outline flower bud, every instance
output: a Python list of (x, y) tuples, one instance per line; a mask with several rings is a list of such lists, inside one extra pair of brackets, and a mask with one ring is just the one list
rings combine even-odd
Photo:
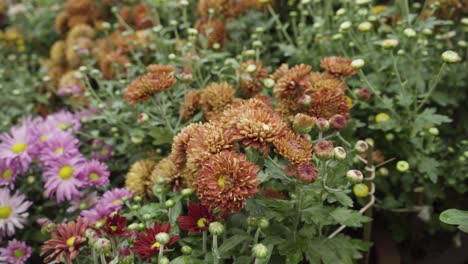
[(403, 160), (402, 161), (398, 161), (396, 165), (397, 170), (400, 172), (407, 172), (409, 170), (410, 166), (408, 162)]
[(317, 127), (319, 131), (325, 131), (329, 129), (330, 128), (330, 124), (329, 121), (323, 118), (318, 118), (316, 122), (316, 127)]
[[(336, 13), (337, 16), (341, 16), (345, 14), (346, 13), (346, 9), (342, 8), (341, 8), (337, 10)], [(351, 23), (349, 21), (345, 21), (347, 22)], [(344, 21), (342, 24), (345, 23)]]
[(306, 106), (306, 107), (311, 105), (312, 100), (310, 95), (305, 94), (303, 95), (298, 99), (298, 103), (304, 106)]
[(346, 176), (347, 180), (353, 183), (361, 183), (363, 181), (364, 177), (361, 171), (357, 170), (348, 170), (346, 174)]
[(257, 226), (258, 224), (258, 219), (256, 217), (250, 216), (246, 218), (246, 224), (249, 226)]
[(436, 127), (432, 127), (428, 129), (429, 134), (430, 134), (434, 136), (438, 136), (439, 135), (439, 131)]
[(341, 22), (339, 29), (340, 32), (344, 32), (349, 30), (352, 26), (352, 23), (350, 21), (346, 21), (342, 23)]
[(417, 34), (415, 30), (411, 28), (407, 28), (402, 32), (404, 33), (406, 37), (410, 38), (414, 38), (416, 35)]
[(168, 59), (170, 60), (174, 60), (178, 57), (174, 54), (172, 53), (168, 55)]
[(138, 225), (138, 229), (141, 230), (145, 229), (145, 225), (143, 223), (139, 223)]
[(263, 259), (267, 257), (268, 253), (268, 248), (264, 245), (259, 243), (259, 244), (254, 245), (252, 249), (252, 255), (256, 258)]
[(222, 223), (218, 222), (213, 222), (209, 224), (209, 230), (212, 235), (221, 235), (224, 231), (224, 227)]
[(161, 245), (165, 245), (166, 244), (170, 241), (170, 237), (168, 233), (162, 232), (160, 233), (158, 233), (155, 237), (157, 242), (161, 244)]
[(378, 171), (382, 176), (387, 177), (389, 174), (389, 170), (385, 167), (381, 167)]
[(128, 226), (128, 230), (132, 231), (140, 229), (139, 228), (139, 224), (137, 223), (133, 223)]
[(167, 257), (163, 256), (162, 258), (158, 259), (158, 264), (170, 264), (170, 261)]
[(373, 26), (372, 25), (371, 23), (366, 21), (367, 22), (363, 22), (358, 25), (358, 30), (361, 32), (366, 32), (371, 30)]
[(192, 195), (193, 194), (193, 190), (189, 188), (186, 188), (182, 190), (181, 193), (184, 197), (188, 197)]
[(149, 118), (147, 114), (145, 113), (141, 113), (139, 114), (138, 114), (137, 118), (137, 122), (140, 123), (146, 122)]
[(390, 116), (388, 114), (384, 113), (380, 113), (376, 115), (375, 119), (376, 123), (380, 123), (387, 122), (390, 118)]
[(109, 252), (110, 252), (111, 246), (111, 244), (109, 240), (105, 238), (99, 238), (93, 243), (93, 247), (97, 252), (98, 253), (105, 254)]
[(249, 64), (246, 69), (246, 70), (248, 73), (252, 73), (256, 71), (257, 69), (256, 65), (254, 64)]
[(362, 140), (358, 140), (355, 145), (354, 148), (359, 154), (362, 154), (367, 152), (369, 148), (369, 146), (367, 142)]
[(337, 160), (345, 160), (347, 155), (346, 150), (342, 147), (335, 147), (334, 150), (334, 158)]
[(358, 183), (353, 186), (353, 192), (356, 197), (362, 198), (368, 196), (369, 190), (368, 186), (367, 185), (362, 183)]
[(183, 246), (182, 245), (181, 252), (185, 255), (191, 255), (192, 251), (192, 248), (189, 246), (185, 246), (187, 245)]
[(397, 39), (385, 39), (387, 40), (382, 41), (381, 46), (385, 49), (389, 49), (394, 48), (398, 46), (399, 42)]
[(294, 116), (293, 123), (293, 130), (297, 133), (302, 134), (308, 134), (315, 124), (316, 120), (316, 118), (305, 114), (299, 113)]
[(218, 43), (214, 43), (212, 46), (213, 49), (215, 50), (219, 50), (221, 47), (222, 46)]
[(265, 218), (260, 218), (258, 221), (258, 227), (262, 228), (260, 229), (264, 229), (268, 228), (269, 224), (269, 221)]
[(362, 59), (356, 59), (351, 62), (351, 67), (352, 67), (357, 70), (362, 69), (365, 65), (365, 61)]
[(137, 145), (142, 143), (143, 139), (143, 137), (139, 136), (131, 136), (131, 142)]
[(164, 185), (166, 183), (166, 179), (162, 177), (158, 177), (156, 181), (156, 184), (159, 185)]
[(344, 129), (347, 125), (348, 123), (348, 121), (346, 117), (340, 114), (336, 114), (332, 116), (329, 121), (330, 123), (330, 125), (333, 129), (338, 130)]
[(372, 95), (370, 90), (367, 88), (360, 88), (358, 92), (358, 96), (364, 101), (366, 101), (370, 99), (371, 95)]
[(267, 78), (263, 80), (263, 83), (266, 88), (273, 88), (275, 84), (275, 81), (273, 79)]
[(387, 133), (385, 136), (386, 140), (389, 141), (393, 141), (395, 137), (396, 136), (392, 133)]
[(457, 63), (461, 61), (461, 57), (454, 51), (449, 50), (444, 52), (443, 52), (441, 56), (444, 62), (451, 63)]
[(314, 146), (313, 150), (315, 154), (319, 159), (326, 160), (333, 158), (334, 154), (334, 150), (333, 143), (330, 141), (320, 141)]

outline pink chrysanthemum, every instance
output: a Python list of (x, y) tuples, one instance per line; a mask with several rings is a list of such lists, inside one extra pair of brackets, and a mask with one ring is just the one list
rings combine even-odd
[(0, 136), (0, 159), (5, 159), (10, 161), (17, 159), (21, 165), (21, 169), (23, 172), (27, 171), (32, 160), (29, 150), (32, 145), (32, 137), (29, 128), (26, 124), (21, 124), (23, 125), (12, 127), (9, 133), (5, 133)]
[(34, 159), (39, 157), (40, 153), (44, 146), (46, 141), (50, 139), (52, 134), (56, 131), (60, 130), (59, 129), (49, 122), (45, 122), (43, 119), (41, 122), (37, 122), (35, 125), (31, 126), (31, 134), (33, 139), (33, 143), (30, 149), (30, 154)]
[(69, 213), (71, 213), (80, 210), (91, 208), (93, 206), (98, 202), (99, 198), (98, 193), (95, 191), (83, 197), (75, 199), (70, 201), (70, 206), (65, 210)]
[(100, 201), (99, 200), (99, 204), (102, 204), (106, 206), (110, 206), (114, 210), (120, 210), (125, 201), (133, 196), (132, 192), (125, 188), (114, 188), (104, 193)]
[(60, 158), (49, 163), (48, 164), (43, 174), (45, 178), (45, 190), (47, 197), (56, 196), (57, 202), (68, 201), (76, 198), (81, 196), (81, 192), (78, 190), (83, 184), (79, 177), (79, 170), (81, 165), (84, 161), (83, 157), (79, 156), (68, 158)]
[(79, 153), (79, 140), (71, 134), (60, 130), (57, 130), (51, 134), (49, 139), (45, 141), (40, 152), (40, 158), (43, 163), (47, 164), (56, 160), (60, 158), (67, 158), (77, 156)]
[(12, 188), (13, 190), (14, 186), (15, 179), (19, 171), (19, 166), (17, 161), (15, 160), (9, 161), (5, 159), (0, 159), (0, 186), (8, 186), (11, 190)]
[(29, 258), (30, 257), (32, 252), (31, 247), (27, 246), (25, 242), (16, 240), (17, 239), (12, 239), (14, 240), (9, 241), (7, 247), (5, 248), (0, 248), (0, 263), (17, 264), (22, 264), (26, 262)]
[(11, 236), (15, 234), (15, 229), (22, 229), (24, 225), (29, 214), (27, 211), (32, 204), (32, 202), (24, 200), (27, 198), (21, 194), (16, 194), (10, 195), (10, 191), (4, 188), (0, 188), (0, 238), (2, 237)]
[(108, 206), (102, 206), (104, 205), (98, 202), (94, 208), (87, 210), (83, 210), (80, 215), (90, 223), (93, 224), (99, 221), (104, 221), (108, 215), (112, 213), (113, 212), (113, 208)]
[(46, 120), (46, 122), (53, 126), (54, 127), (58, 128), (61, 130), (68, 130), (75, 131), (80, 129), (81, 127), (81, 123), (79, 119), (73, 113), (63, 110), (48, 116)]
[(81, 167), (79, 175), (82, 181), (84, 182), (85, 186), (104, 186), (109, 182), (109, 178), (110, 174), (106, 165), (102, 163), (97, 160), (93, 159), (93, 160), (85, 162)]

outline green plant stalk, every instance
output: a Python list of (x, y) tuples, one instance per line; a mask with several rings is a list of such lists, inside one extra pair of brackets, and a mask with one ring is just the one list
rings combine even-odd
[(416, 109), (416, 113), (420, 110), (422, 106), (427, 103), (427, 102), (437, 86), (441, 78), (443, 72), (446, 66), (446, 63), (443, 63), (437, 75), (435, 80), (430, 87), (429, 91), (427, 93), (421, 102)]
[[(370, 241), (371, 239), (372, 227), (372, 222), (369, 222), (364, 225), (363, 236), (363, 240), (366, 241)], [(367, 160), (366, 168), (371, 168), (374, 166), (373, 153), (373, 148), (370, 144), (368, 149), (366, 158)], [(364, 214), (364, 215), (369, 217), (372, 218), (373, 212), (373, 211), (371, 206)], [(364, 258), (365, 262), (363, 263), (368, 264), (369, 262), (370, 256), (370, 252), (366, 252)], [(365, 174), (366, 178), (369, 178), (373, 176), (371, 171), (370, 171), (366, 169)], [(372, 182), (365, 182), (368, 184), (369, 188), (371, 188), (371, 186)], [(374, 172), (375, 174), (375, 170), (374, 168)]]
[(217, 235), (213, 235), (213, 244), (212, 248), (213, 256), (213, 263), (215, 264), (219, 264), (220, 257), (218, 249), (218, 242)]
[(278, 17), (278, 16), (275, 12), (270, 4), (268, 6), (268, 10), (275, 20), (278, 26), (279, 25), (281, 27), (281, 31), (286, 39), (289, 43), (290, 45), (294, 46), (294, 42), (292, 40)]
[(105, 258), (105, 255), (104, 254), (100, 254), (100, 258), (101, 264), (107, 264), (107, 262)]
[(254, 239), (254, 245), (258, 243), (259, 237), (261, 232), (261, 228), (259, 227), (258, 227), (255, 234)]
[(202, 250), (205, 255), (207, 251), (207, 231), (205, 231), (207, 230), (203, 231), (202, 238)]
[(158, 263), (160, 263), (164, 255), (164, 245), (160, 245), (159, 250), (158, 259)]
[[(362, 69), (358, 71), (359, 76), (362, 78), (368, 87), (379, 100), (380, 100), (383, 104), (384, 100), (380, 95), (375, 88), (369, 81), (362, 70)], [(392, 112), (392, 113), (396, 118), (397, 114), (393, 108), (389, 108), (388, 110)]]
[(302, 209), (303, 191), (302, 187), (299, 183), (296, 187), (297, 188), (297, 192), (296, 211), (296, 215), (294, 224), (293, 235), (295, 242), (297, 239), (297, 234), (299, 225), (302, 215)]

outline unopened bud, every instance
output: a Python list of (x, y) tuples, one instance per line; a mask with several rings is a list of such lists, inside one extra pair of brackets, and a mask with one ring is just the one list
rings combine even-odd
[(334, 150), (334, 158), (337, 160), (345, 160), (347, 155), (346, 150), (342, 147), (335, 147)]
[(369, 147), (368, 143), (366, 141), (360, 140), (358, 141), (357, 141), (354, 148), (358, 153), (363, 154), (361, 153), (366, 153), (368, 151)]
[(252, 255), (256, 258), (263, 259), (267, 257), (268, 253), (268, 248), (264, 245), (259, 243), (259, 244), (254, 245), (252, 249)]
[(361, 171), (357, 170), (349, 170), (348, 172), (347, 170), (346, 176), (347, 180), (353, 183), (358, 183), (362, 182), (364, 177)]
[(224, 231), (224, 227), (222, 223), (218, 222), (213, 222), (209, 224), (209, 230), (212, 235), (221, 235)]

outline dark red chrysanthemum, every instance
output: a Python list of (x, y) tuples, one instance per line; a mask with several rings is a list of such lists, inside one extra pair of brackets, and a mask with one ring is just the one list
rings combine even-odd
[[(144, 231), (138, 234), (138, 239), (134, 242), (134, 246), (130, 250), (138, 254), (141, 258), (147, 261), (153, 256), (159, 252), (160, 243), (156, 241), (156, 235), (160, 233), (165, 233), (170, 234), (171, 226), (168, 224), (164, 224), (160, 225), (155, 221), (153, 228), (148, 228)], [(177, 234), (172, 236), (167, 244), (164, 245), (164, 248), (167, 248), (172, 245), (181, 237)]]
[(209, 212), (207, 207), (206, 207), (201, 204), (197, 204), (190, 201), (188, 207), (188, 216), (178, 216), (177, 220), (181, 229), (193, 234), (200, 233), (208, 229), (210, 223), (216, 220), (214, 216)]
[(119, 236), (130, 236), (130, 232), (126, 230), (127, 226), (127, 224), (126, 217), (121, 216), (119, 213), (117, 213), (107, 217), (105, 221), (105, 225), (100, 229), (103, 231), (107, 233), (107, 234)]

